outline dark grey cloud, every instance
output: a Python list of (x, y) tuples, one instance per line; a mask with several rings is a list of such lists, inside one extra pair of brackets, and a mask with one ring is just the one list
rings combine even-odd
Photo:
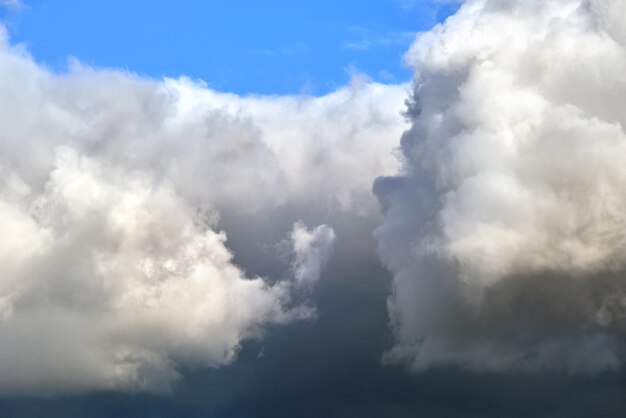
[[(247, 343), (234, 363), (227, 367), (213, 370), (188, 370), (171, 396), (137, 395), (106, 393), (43, 400), (39, 398), (0, 399), (0, 413), (7, 416), (24, 417), (34, 416), (91, 417), (119, 416), (252, 418), (267, 417), (276, 418), (298, 416), (315, 418), (320, 416), (342, 418), (409, 417), (557, 417), (620, 416), (626, 409), (626, 398), (623, 393), (626, 376), (611, 374), (589, 377), (572, 377), (564, 374), (514, 375), (469, 373), (449, 368), (440, 368), (417, 374), (407, 373), (404, 367), (381, 365), (380, 352), (390, 346), (392, 339), (387, 326), (386, 301), (391, 278), (379, 264), (338, 262), (336, 258), (328, 266), (315, 295), (318, 305), (318, 320), (272, 329), (261, 343)], [(342, 242), (337, 242), (337, 251), (341, 251)]]

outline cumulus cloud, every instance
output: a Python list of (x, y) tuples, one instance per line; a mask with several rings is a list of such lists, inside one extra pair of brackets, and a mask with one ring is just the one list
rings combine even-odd
[[(372, 84), (348, 86), (323, 97), (244, 97), (214, 92), (201, 83), (186, 79), (157, 81), (113, 70), (95, 70), (74, 62), (67, 74), (54, 74), (37, 65), (22, 47), (10, 45), (3, 35), (0, 58), (0, 246), (0, 393), (68, 393), (95, 389), (167, 390), (177, 378), (180, 366), (216, 367), (231, 362), (243, 340), (262, 337), (265, 327), (311, 316), (313, 303), (306, 299), (331, 255), (334, 238), (333, 213), (374, 217), (377, 205), (369, 190), (376, 175), (394, 173), (398, 166), (392, 151), (405, 124), (400, 115), (406, 87)], [(288, 273), (282, 277), (260, 278), (238, 267), (220, 220), (228, 215), (237, 219), (237, 234), (255, 229), (260, 216), (285, 218), (293, 227), (288, 239), (291, 257), (285, 261)], [(303, 208), (329, 223), (310, 229), (298, 221)]]
[(403, 176), (380, 178), (374, 187), (385, 213), (385, 222), (376, 232), (382, 258), (395, 275), (389, 307), (398, 342), (386, 359), (406, 361), (418, 370), (436, 364), (454, 364), (473, 369), (503, 371), (562, 370), (573, 372), (589, 372), (619, 368), (623, 358), (622, 343), (626, 310), (626, 192), (626, 119), (623, 113), (626, 97), (626, 6), (620, 0), (469, 0), (446, 22), (420, 35), (406, 56), (415, 69), (414, 92), (408, 111), (413, 123), (402, 139), (402, 151), (406, 161)]
[(320, 279), (321, 269), (328, 261), (331, 255), (332, 249), (332, 245), (335, 239), (335, 235), (333, 229), (327, 225), (321, 225), (312, 230), (307, 229), (302, 223), (296, 223), (292, 231), (291, 236), (295, 258), (293, 263), (294, 277), (297, 283), (302, 286), (310, 286)]

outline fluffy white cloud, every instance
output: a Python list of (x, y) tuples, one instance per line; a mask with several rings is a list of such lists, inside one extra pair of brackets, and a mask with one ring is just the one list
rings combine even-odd
[(528, 370), (551, 369), (579, 372), (618, 368), (623, 354), (620, 343), (626, 311), (626, 191), (626, 118), (623, 111), (626, 101), (626, 8), (620, 0), (469, 0), (447, 22), (420, 36), (406, 56), (415, 69), (414, 97), (409, 111), (414, 125), (402, 138), (406, 176), (379, 179), (375, 188), (386, 213), (386, 220), (376, 233), (382, 258), (394, 273), (394, 291), (389, 304), (398, 344), (387, 358), (406, 360), (419, 369), (435, 364), (456, 364), (480, 370)]
[[(10, 46), (5, 36), (0, 48), (0, 247), (0, 393), (59, 393), (97, 389), (166, 390), (177, 377), (177, 368), (182, 365), (218, 366), (231, 362), (244, 338), (261, 338), (264, 327), (310, 316), (312, 303), (306, 299), (330, 257), (335, 236), (330, 224), (308, 229), (293, 215), (302, 208), (332, 222), (332, 213), (374, 216), (377, 204), (370, 194), (372, 179), (381, 174), (392, 174), (398, 167), (392, 151), (405, 125), (401, 115), (406, 86), (352, 85), (323, 97), (243, 97), (218, 93), (187, 79), (156, 81), (117, 71), (90, 69), (75, 63), (66, 75), (53, 74), (37, 65), (20, 46)], [(222, 214), (236, 214), (238, 232), (254, 229), (259, 215), (285, 217), (295, 226), (287, 242), (292, 258), (285, 261), (292, 277), (255, 278), (236, 266), (219, 222)]]

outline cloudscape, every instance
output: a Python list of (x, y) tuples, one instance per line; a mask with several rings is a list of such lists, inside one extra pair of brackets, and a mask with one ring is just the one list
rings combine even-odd
[[(274, 0), (264, 10), (240, 0), (235, 7), (195, 1), (169, 14), (170, 2), (133, 4), (94, 2), (93, 6), (42, 1), (0, 1), (0, 416), (303, 417), (617, 417), (626, 414), (626, 350), (626, 3), (621, 0), (567, 0), (365, 1), (361, 10), (325, 2), (301, 7)], [(231, 19), (233, 31), (218, 23), (215, 16)], [(160, 34), (167, 20), (172, 46)], [(146, 51), (131, 47), (144, 35)], [(111, 20), (100, 30), (98, 18)], [(83, 35), (90, 48), (80, 49)]]

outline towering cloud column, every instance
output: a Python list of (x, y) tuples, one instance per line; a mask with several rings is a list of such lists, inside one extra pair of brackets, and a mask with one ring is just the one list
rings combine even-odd
[(564, 370), (572, 372), (589, 372), (618, 368), (623, 358), (622, 341), (626, 324), (626, 87), (626, 4), (620, 0), (469, 0), (443, 24), (419, 36), (406, 56), (415, 69), (414, 89), (408, 112), (413, 125), (402, 137), (402, 151), (405, 159), (404, 176), (379, 178), (374, 185), (385, 214), (384, 224), (375, 232), (381, 256), (394, 275), (389, 307), (397, 342), (386, 358), (391, 361), (405, 361), (417, 369), (445, 363), (480, 370), (511, 371)]

